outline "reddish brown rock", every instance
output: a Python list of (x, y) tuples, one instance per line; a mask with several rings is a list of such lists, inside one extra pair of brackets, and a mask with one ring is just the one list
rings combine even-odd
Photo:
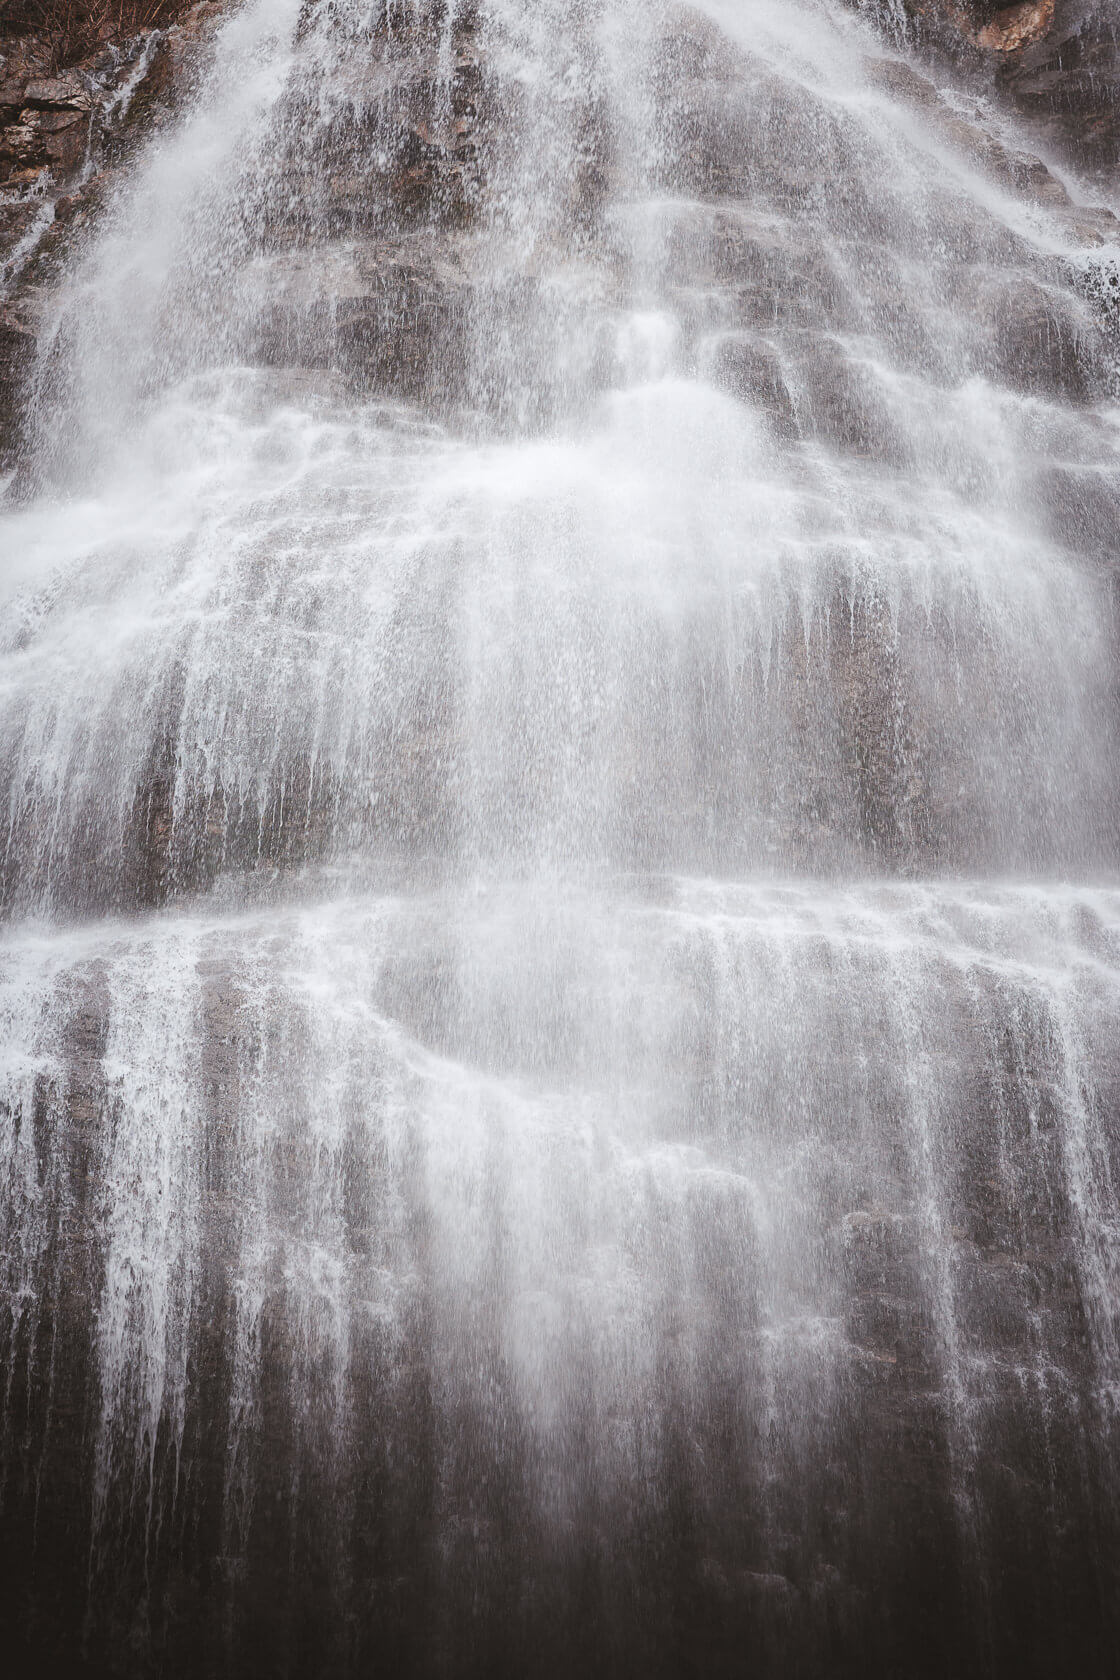
[(39, 133), (37, 124), (33, 125), (29, 122), (20, 122), (9, 126), (0, 132), (0, 160), (6, 160), (15, 163), (24, 163), (33, 156), (39, 148)]
[(1054, 0), (1025, 0), (1020, 4), (1012, 5), (996, 13), (995, 17), (976, 35), (977, 44), (987, 49), (1004, 53), (1015, 51), (1042, 40), (1053, 24), (1055, 9)]

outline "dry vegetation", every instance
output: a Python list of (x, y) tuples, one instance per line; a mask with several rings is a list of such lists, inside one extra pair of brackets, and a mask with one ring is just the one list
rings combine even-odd
[(54, 67), (59, 68), (92, 53), (100, 44), (133, 35), (142, 28), (158, 27), (170, 23), (187, 10), (194, 0), (0, 0), (0, 37), (36, 34), (49, 46)]

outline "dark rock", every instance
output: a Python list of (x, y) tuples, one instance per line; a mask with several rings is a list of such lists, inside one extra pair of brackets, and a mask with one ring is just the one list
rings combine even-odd
[(10, 307), (0, 304), (0, 460), (10, 453), (17, 440), (19, 425), (19, 392), (34, 359), (36, 339), (32, 327)]
[[(145, 28), (119, 45), (105, 46), (106, 37), (91, 43), (81, 31), (80, 9), (68, 8), (52, 19), (64, 32), (48, 41), (30, 34), (5, 43), (5, 78), (0, 89), (0, 263), (20, 247), (20, 262), (6, 275), (7, 295), (18, 311), (25, 293), (56, 280), (70, 240), (93, 219), (105, 200), (113, 169), (125, 164), (139, 139), (166, 120), (190, 89), (226, 6), (210, 1), (189, 10), (170, 1), (145, 7), (149, 18), (183, 13), (182, 21), (160, 36)], [(8, 361), (0, 392), (0, 463), (11, 457), (17, 435), (18, 383), (30, 362), (21, 354)], [(57, 61), (68, 57), (67, 40), (82, 41), (93, 50), (71, 68), (57, 71)], [(118, 108), (117, 95), (130, 78), (134, 83), (129, 100)], [(93, 172), (87, 181), (73, 188), (74, 178), (88, 162)], [(116, 9), (122, 27), (132, 11), (128, 3)], [(26, 241), (38, 219), (42, 225), (38, 240)], [(44, 207), (53, 203), (54, 218), (42, 216)]]
[[(1105, 179), (1120, 161), (1120, 30), (1113, 0), (1030, 0), (1011, 6), (992, 5), (989, 0), (903, 0), (913, 20), (918, 40), (936, 53), (949, 52), (995, 89), (997, 96), (1030, 121), (1044, 142), (1083, 172), (1095, 172)], [(892, 10), (884, 3), (877, 8), (888, 26)]]
[(23, 78), (11, 78), (0, 83), (0, 123), (13, 120), (25, 103), (24, 92), (26, 84)]
[(1022, 277), (992, 282), (982, 302), (994, 324), (994, 345), (1000, 374), (1021, 391), (1037, 395), (1057, 395), (1074, 402), (1086, 402), (1100, 385), (1094, 365), (1098, 334), (1088, 308), (1079, 316), (1073, 312), (1067, 292), (1050, 291), (1034, 280)]
[(77, 167), (85, 156), (87, 134), (84, 124), (68, 125), (59, 131), (48, 134), (45, 141), (46, 154), (57, 177), (61, 179), (70, 175)]
[(779, 352), (764, 340), (746, 334), (728, 334), (721, 337), (701, 352), (701, 370), (730, 395), (763, 410), (779, 435), (792, 436), (798, 432), (793, 401), (787, 388)]

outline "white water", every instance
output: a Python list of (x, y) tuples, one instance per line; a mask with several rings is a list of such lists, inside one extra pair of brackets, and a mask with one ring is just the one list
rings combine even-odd
[[(460, 1651), (465, 1604), (546, 1591), (593, 1554), (619, 1594), (618, 1560), (684, 1497), (720, 1610), (796, 1591), (820, 1610), (891, 1499), (891, 1467), (853, 1469), (896, 1391), (941, 1453), (956, 1537), (984, 1596), (1005, 1493), (985, 1467), (1028, 1463), (1048, 1511), (1075, 1505), (1109, 1453), (1120, 1373), (1120, 1225), (1116, 1211), (1120, 902), (1115, 880), (1115, 611), (1106, 530), (1118, 473), (1112, 342), (1079, 275), (1117, 257), (1078, 208), (1014, 187), (1001, 122), (961, 95), (932, 110), (884, 79), (881, 40), (828, 0), (486, 4), (476, 37), (462, 7), (416, 35), (417, 6), (371, 35), (367, 8), (257, 0), (225, 25), (210, 82), (178, 130), (157, 142), (66, 285), (34, 412), (38, 497), (5, 514), (0, 749), (7, 932), (2, 954), (9, 1371), (51, 1330), (60, 1274), (89, 1293), (89, 1602), (128, 1598), (135, 1638), (158, 1637), (155, 1581), (207, 1499), (230, 1626), (243, 1593), (322, 1568), (341, 1619), (390, 1582)], [(452, 133), (472, 39), (479, 42), (476, 211), (405, 212), (389, 155), (404, 112), (436, 144)], [(1050, 312), (1026, 350), (1011, 330), (1042, 301)], [(793, 1673), (789, 1629), (766, 1660)]]

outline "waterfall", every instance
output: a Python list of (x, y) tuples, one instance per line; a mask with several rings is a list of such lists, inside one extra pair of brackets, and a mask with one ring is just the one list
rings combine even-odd
[(151, 138), (53, 297), (28, 398), (25, 454), (3, 518), (0, 638), (0, 1570), (12, 1602), (0, 1621), (15, 1659), (128, 1676), (938, 1676), (1107, 1676), (1120, 1634), (1120, 1036), (1116, 520), (1120, 505), (1119, 221), (967, 75), (912, 62), (871, 8), (812, 0), (244, 0), (180, 118)]

